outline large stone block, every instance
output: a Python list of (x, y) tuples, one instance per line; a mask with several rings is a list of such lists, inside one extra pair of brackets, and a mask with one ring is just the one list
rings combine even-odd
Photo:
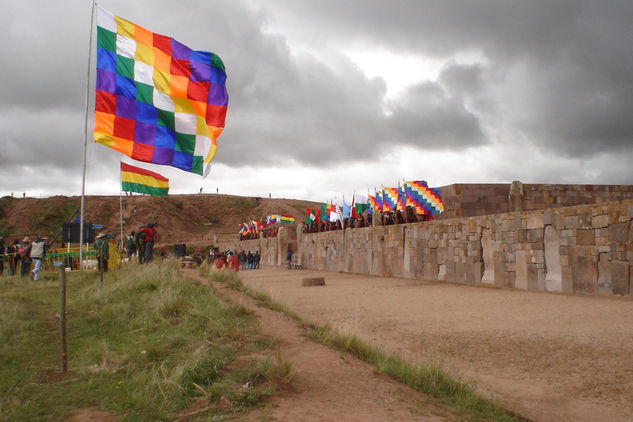
[(451, 282), (457, 281), (456, 278), (455, 262), (451, 260), (450, 260), (446, 262), (444, 272), (444, 280), (449, 281), (453, 281)]
[(584, 248), (572, 248), (577, 253), (572, 253), (571, 260), (571, 274), (574, 288), (574, 292), (593, 294), (597, 292), (598, 288), (597, 281), (598, 275), (596, 258), (592, 256), (584, 256), (579, 253)]
[(528, 230), (533, 229), (540, 229), (544, 228), (544, 215), (540, 213), (531, 213), (526, 216), (526, 221), (527, 225), (526, 227)]
[(424, 279), (429, 280), (434, 280), (438, 279), (438, 268), (437, 249), (431, 249), (428, 254), (428, 260), (424, 263), (423, 268), (423, 275)]
[(493, 271), (494, 276), (493, 277), (494, 285), (500, 287), (514, 287), (514, 284), (510, 285), (508, 277), (508, 273), (506, 269), (506, 252), (494, 252)]
[(495, 283), (494, 276), (495, 278), (494, 269), (494, 252), (495, 243), (491, 236), (491, 233), (489, 229), (485, 229), (482, 234), (481, 241), (482, 253), (482, 257), (484, 264), (484, 273), (482, 277), (481, 284), (489, 284), (491, 285)]
[(576, 245), (581, 246), (595, 246), (595, 234), (594, 230), (590, 229), (581, 229), (576, 231)]
[(564, 225), (565, 229), (571, 230), (573, 229), (577, 229), (579, 224), (578, 223), (579, 218), (575, 215), (570, 215), (572, 216), (565, 216), (564, 219)]
[(543, 239), (543, 229), (531, 229), (527, 231), (527, 241), (531, 243), (542, 243)]
[(455, 265), (454, 281), (461, 283), (466, 283), (467, 281), (467, 264), (464, 262), (457, 262)]
[(603, 295), (613, 295), (610, 261), (607, 257), (607, 253), (599, 253), (598, 268), (598, 294)]
[(473, 262), (471, 263), (467, 263), (467, 267), (466, 282), (470, 284), (480, 284), (482, 279), (483, 267), (483, 262)]
[(536, 291), (539, 290), (538, 275), (538, 268), (536, 264), (530, 263), (531, 259), (529, 251), (523, 250), (518, 250), (516, 253), (516, 276), (515, 287), (519, 289)]
[(629, 263), (622, 261), (610, 261), (610, 269), (612, 292), (618, 295), (628, 295), (631, 293), (630, 288), (630, 284), (629, 280), (630, 276), (629, 271), (630, 273)]
[(629, 223), (618, 223), (616, 224), (611, 224), (608, 229), (608, 233), (609, 241), (623, 242), (627, 242), (629, 239)]

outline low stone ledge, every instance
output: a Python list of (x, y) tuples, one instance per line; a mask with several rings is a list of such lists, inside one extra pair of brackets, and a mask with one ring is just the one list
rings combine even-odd
[(304, 287), (317, 286), (324, 286), (325, 282), (324, 277), (310, 277), (308, 278), (303, 278), (302, 281), (301, 285)]

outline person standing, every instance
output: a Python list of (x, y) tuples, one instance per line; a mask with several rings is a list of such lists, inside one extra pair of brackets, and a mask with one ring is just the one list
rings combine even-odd
[(108, 268), (109, 246), (106, 238), (105, 237), (105, 233), (100, 233), (92, 246), (92, 248), (96, 253), (98, 268), (100, 271), (107, 272)]
[(247, 259), (246, 254), (244, 250), (243, 250), (239, 253), (239, 257), (241, 265), (241, 269), (244, 270), (246, 269), (247, 263)]
[(142, 230), (143, 226), (141, 226), (135, 235), (135, 244), (138, 255), (139, 264), (143, 264), (144, 260), (145, 250), (145, 234)]
[(4, 274), (3, 273), (6, 258), (4, 254), (6, 249), (4, 243), (4, 239), (1, 235), (0, 238), (0, 275)]
[(254, 265), (256, 269), (259, 269), (260, 259), (261, 258), (259, 250), (257, 250), (254, 255)]
[(234, 254), (230, 254), (229, 259), (228, 257), (227, 264), (228, 268), (234, 271), (235, 272), (237, 272), (239, 268), (239, 260), (238, 256)]
[(17, 253), (19, 242), (17, 239), (10, 244), (6, 247), (6, 256), (7, 260), (6, 269), (6, 275), (11, 276), (15, 275), (16, 271), (16, 265), (18, 261), (17, 257)]
[(141, 229), (145, 234), (145, 263), (151, 262), (153, 258), (153, 248), (154, 244), (158, 239), (158, 235), (157, 231), (155, 227), (158, 223), (147, 223), (146, 226)]
[(25, 277), (29, 273), (31, 264), (30, 255), (31, 250), (30, 239), (29, 237), (25, 237), (20, 245), (19, 244), (17, 255), (18, 253), (18, 257), (20, 264), (20, 276)]
[(286, 258), (287, 262), (287, 268), (289, 269), (291, 268), (291, 264), (293, 252), (291, 248), (292, 247), (288, 247)]
[(41, 270), (42, 262), (45, 252), (45, 243), (38, 234), (31, 246), (30, 257), (34, 264), (34, 268), (32, 271), (34, 280), (39, 280)]
[(132, 231), (126, 240), (126, 250), (130, 263), (132, 258), (136, 252), (136, 244), (135, 233), (136, 232)]
[(247, 254), (247, 265), (249, 270), (252, 269), (253, 269), (253, 255), (251, 251), (249, 250)]

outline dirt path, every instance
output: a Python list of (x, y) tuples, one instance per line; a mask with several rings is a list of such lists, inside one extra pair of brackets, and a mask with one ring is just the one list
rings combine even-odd
[[(295, 321), (281, 313), (257, 306), (254, 300), (219, 283), (212, 283), (220, 293), (254, 310), (260, 322), (262, 334), (278, 338), (282, 358), (291, 362), (297, 373), (293, 391), (274, 396), (263, 409), (257, 409), (246, 415), (241, 416), (239, 420), (259, 421), (263, 420), (272, 421), (384, 421), (388, 420), (407, 421), (457, 421), (461, 419), (435, 404), (433, 400), (385, 376), (373, 373), (371, 367), (351, 356), (320, 345), (303, 336), (303, 331)], [(201, 280), (197, 270), (186, 270), (187, 276)]]
[[(464, 380), (474, 382), (477, 388), (512, 410), (536, 421), (633, 421), (633, 301), (625, 299), (558, 295), (409, 280), (269, 267), (254, 271), (243, 271), (238, 274), (248, 286), (268, 294), (309, 321), (329, 325), (348, 333), (355, 333), (368, 342), (399, 354), (413, 361), (431, 359), (440, 363)], [(349, 400), (330, 405), (328, 399), (311, 410), (318, 412), (333, 407), (340, 409), (339, 419), (348, 420), (350, 407), (363, 411), (368, 397), (391, 397), (388, 407), (395, 412), (411, 408), (411, 404), (400, 402), (404, 395), (396, 392), (377, 394), (364, 388), (370, 369), (365, 366), (364, 375), (341, 390), (337, 385), (340, 379), (354, 376), (340, 371), (364, 367), (327, 349), (318, 357), (310, 356), (316, 346), (308, 342), (305, 351), (294, 350), (304, 341), (290, 321), (276, 323), (274, 318), (262, 316), (262, 328), (270, 326), (278, 333), (292, 332), (292, 340), (287, 340), (290, 359), (304, 375), (300, 384), (302, 391), (317, 390), (303, 397), (291, 398), (299, 413), (304, 405), (309, 409), (315, 397), (326, 398), (328, 389), (334, 389), (332, 400), (340, 390), (352, 395)], [(325, 287), (301, 287), (301, 277), (325, 276)], [(292, 420), (294, 413), (278, 416), (283, 420)], [(336, 361), (335, 367), (320, 363)], [(314, 362), (304, 368), (305, 360)], [(312, 372), (325, 370), (324, 375)], [(375, 420), (385, 420), (383, 414)], [(416, 420), (408, 416), (401, 420)]]

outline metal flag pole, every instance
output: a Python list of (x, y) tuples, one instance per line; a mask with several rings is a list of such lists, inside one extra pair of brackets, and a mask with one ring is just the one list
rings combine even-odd
[(83, 253), (84, 231), (84, 220), (85, 198), (85, 190), (87, 167), (87, 151), (89, 134), (88, 136), (88, 117), (90, 77), (90, 73), (92, 65), (92, 49), (93, 39), (94, 21), (95, 1), (93, 0), (91, 8), (91, 20), (89, 40), (89, 52), (87, 72), (85, 104), (85, 112), (84, 135), (85, 135), (84, 146), (82, 187), (81, 198), (80, 227), (79, 268), (80, 272), (83, 268)]
[(123, 251), (125, 248), (123, 236), (123, 217), (122, 196), (122, 173), (123, 172), (119, 171), (120, 177), (120, 185), (119, 183), (120, 189), (120, 236), (121, 234), (120, 241), (120, 246), (121, 244), (120, 253), (120, 262), (119, 262), (121, 265), (123, 258)]

